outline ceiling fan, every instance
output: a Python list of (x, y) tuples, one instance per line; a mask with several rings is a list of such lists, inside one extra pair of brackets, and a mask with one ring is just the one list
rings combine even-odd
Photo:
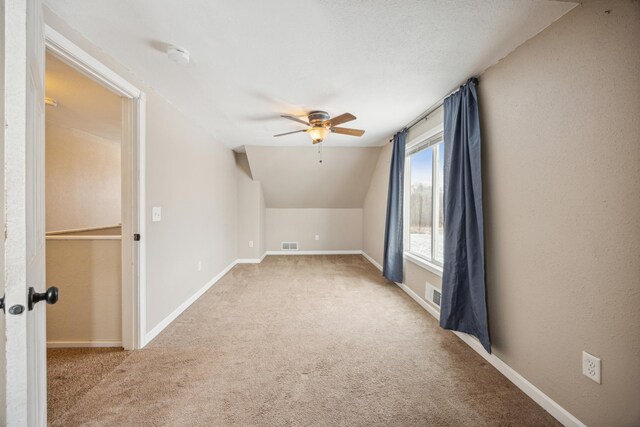
[(331, 118), (327, 112), (321, 111), (312, 111), (305, 116), (299, 117), (306, 117), (307, 121), (301, 119), (297, 116), (287, 115), (281, 115), (281, 117), (307, 125), (309, 129), (300, 130), (278, 134), (273, 137), (278, 137), (303, 132), (308, 133), (313, 140), (313, 144), (317, 144), (321, 142), (327, 137), (329, 133), (334, 133), (360, 137), (364, 134), (365, 130), (339, 127), (335, 126), (357, 119), (354, 115), (347, 113)]

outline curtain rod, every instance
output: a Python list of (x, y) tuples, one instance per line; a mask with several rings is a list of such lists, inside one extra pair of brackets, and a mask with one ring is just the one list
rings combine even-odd
[[(459, 85), (457, 88), (450, 92), (435, 103), (417, 118), (413, 120), (403, 128), (408, 130), (415, 126), (424, 120), (426, 120), (433, 112), (439, 108), (444, 104), (444, 100), (451, 95), (457, 92), (464, 85)], [(466, 81), (472, 80), (477, 84), (479, 78), (473, 77)], [(394, 139), (392, 138), (389, 140), (391, 141)]]
[(426, 120), (432, 113), (443, 105), (445, 99), (451, 94), (449, 94), (439, 100), (428, 109), (422, 115), (415, 119), (409, 124), (405, 126), (405, 129), (409, 130), (424, 120)]

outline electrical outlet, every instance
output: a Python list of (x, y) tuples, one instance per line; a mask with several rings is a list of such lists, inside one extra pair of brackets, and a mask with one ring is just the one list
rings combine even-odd
[(198, 261), (198, 262), (197, 266), (199, 272), (200, 271), (202, 270), (202, 261)]
[(153, 207), (152, 210), (152, 220), (153, 222), (157, 222), (161, 221), (162, 218), (161, 207)]
[(582, 374), (591, 379), (601, 385), (601, 360), (598, 358), (584, 351), (582, 353)]
[(320, 236), (319, 235), (315, 235), (315, 239), (317, 242), (320, 238)]
[(249, 241), (248, 244), (249, 247), (252, 248), (254, 247), (254, 243), (253, 241)]

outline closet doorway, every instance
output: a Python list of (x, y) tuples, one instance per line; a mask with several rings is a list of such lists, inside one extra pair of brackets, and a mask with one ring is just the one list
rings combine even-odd
[(143, 210), (144, 108), (144, 95), (59, 34), (47, 27), (47, 46), (45, 66), (45, 150), (44, 154), (46, 254), (46, 284), (59, 288), (59, 301), (46, 310), (48, 422), (55, 422), (109, 372), (113, 371), (133, 350), (144, 346), (144, 282), (143, 247), (140, 235), (144, 229), (143, 216), (139, 213)]

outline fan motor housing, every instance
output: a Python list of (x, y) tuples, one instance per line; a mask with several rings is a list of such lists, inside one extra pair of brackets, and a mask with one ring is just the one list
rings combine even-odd
[(323, 111), (311, 111), (308, 115), (308, 120), (311, 125), (316, 126), (324, 126), (323, 123), (330, 119), (330, 117), (328, 113)]

